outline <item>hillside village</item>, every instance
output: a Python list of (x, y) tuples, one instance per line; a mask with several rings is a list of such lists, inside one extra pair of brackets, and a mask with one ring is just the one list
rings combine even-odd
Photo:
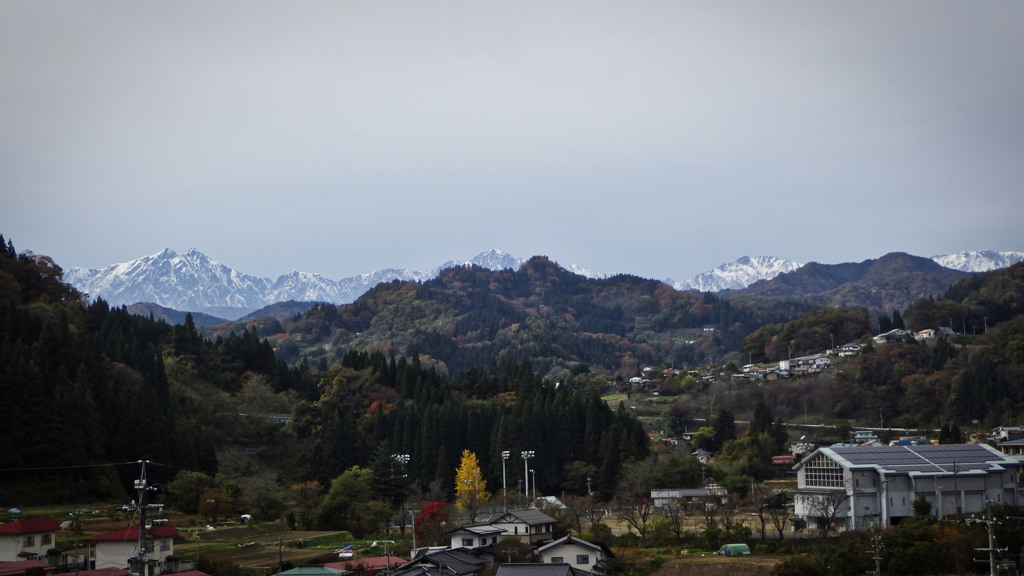
[[(692, 517), (694, 522), (718, 522), (747, 508), (755, 518), (732, 521), (747, 528), (747, 534), (767, 529), (781, 540), (816, 534), (867, 532), (888, 528), (925, 511), (936, 519), (984, 516), (991, 505), (1020, 507), (1024, 501), (1024, 427), (994, 429), (990, 435), (1000, 449), (987, 444), (934, 444), (923, 439), (882, 444), (869, 432), (857, 432), (854, 442), (821, 447), (795, 442), (793, 447), (804, 451), (792, 467), (797, 480), (793, 490), (759, 489), (740, 502), (720, 484), (709, 480), (698, 488), (655, 489), (628, 508), (598, 513), (627, 533), (638, 529), (642, 534), (656, 517)], [(610, 573), (605, 561), (615, 556), (607, 546), (592, 543), (570, 532), (559, 537), (556, 528), (567, 507), (556, 498), (547, 496), (535, 499), (532, 507), (494, 512), (482, 523), (460, 523), (445, 532), (446, 545), (411, 549), (408, 558), (390, 552), (380, 557), (352, 558), (351, 547), (316, 554), (317, 565), (288, 569), (282, 562), (254, 573), (296, 576), (334, 576), (347, 573), (416, 576), (503, 574), (507, 576), (590, 576)], [(14, 576), (69, 574), (92, 576), (167, 575), (210, 576), (195, 569), (196, 560), (174, 550), (186, 546), (177, 527), (167, 520), (145, 515), (148, 509), (160, 516), (163, 505), (125, 505), (127, 528), (83, 537), (76, 515), (95, 513), (91, 510), (77, 511), (63, 523), (54, 517), (24, 517), (0, 524), (0, 574)], [(724, 554), (748, 554), (750, 549), (728, 545), (718, 551)], [(136, 483), (145, 504), (147, 487), (144, 476)], [(713, 463), (714, 454), (704, 454), (701, 463)], [(253, 521), (247, 514), (240, 522)]]
[[(428, 284), (392, 283), (349, 306), (315, 306), (293, 318), (225, 326), (208, 338), (189, 321), (173, 326), (99, 302), (88, 302), (64, 283), (51, 260), (16, 254), (8, 243), (0, 260), (5, 275), (0, 324), (5, 327), (3, 416), (12, 429), (2, 457), (18, 464), (0, 476), (6, 520), (0, 527), (0, 576), (57, 573), (239, 575), (366, 573), (431, 574), (529, 575), (652, 574), (671, 559), (722, 554), (772, 557), (788, 571), (810, 550), (825, 550), (804, 573), (829, 575), (827, 554), (851, 545), (850, 567), (871, 562), (865, 544), (879, 533), (893, 550), (907, 551), (901, 537), (933, 542), (954, 538), (968, 551), (991, 537), (1009, 548), (1024, 546), (1013, 519), (1024, 501), (1017, 340), (1023, 329), (1015, 287), (1024, 266), (964, 281), (945, 300), (923, 299), (906, 312), (908, 328), (876, 329), (866, 309), (776, 307), (684, 293), (636, 278), (588, 281), (539, 259), (517, 272), (456, 268)], [(314, 341), (356, 328), (394, 339), (286, 363), (263, 334)], [(955, 572), (970, 561), (970, 552), (944, 556), (933, 550), (917, 563), (933, 571)], [(153, 457), (153, 479), (129, 475), (141, 449)], [(755, 328), (765, 310), (801, 316)], [(893, 571), (920, 574), (892, 554), (882, 564)], [(116, 502), (131, 486), (147, 488), (128, 503)], [(695, 359), (727, 345), (737, 348), (713, 359)], [(427, 348), (464, 370), (448, 370)], [(1004, 556), (1000, 571), (1020, 560)]]

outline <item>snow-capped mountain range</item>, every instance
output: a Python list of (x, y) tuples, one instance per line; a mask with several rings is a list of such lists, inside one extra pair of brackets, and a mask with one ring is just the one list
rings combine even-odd
[(759, 280), (773, 278), (781, 273), (790, 272), (799, 268), (804, 264), (771, 256), (748, 257), (744, 256), (731, 263), (727, 263), (709, 271), (702, 273), (687, 281), (674, 281), (670, 279), (665, 281), (678, 290), (690, 290), (704, 292), (717, 292), (729, 289), (742, 289)]
[[(294, 271), (274, 279), (253, 276), (231, 269), (193, 248), (182, 255), (167, 248), (159, 253), (99, 269), (71, 268), (63, 278), (79, 290), (94, 297), (101, 297), (115, 306), (149, 302), (180, 311), (205, 312), (224, 318), (235, 319), (266, 306), (283, 301), (313, 301), (339, 304), (351, 302), (381, 282), (399, 281), (424, 281), (435, 277), (444, 269), (465, 265), (475, 265), (492, 270), (518, 269), (525, 261), (500, 250), (488, 250), (467, 261), (449, 261), (430, 271), (388, 268), (335, 281), (318, 274)], [(677, 289), (710, 292), (744, 288), (759, 280), (767, 280), (799, 268), (804, 264), (770, 256), (749, 257), (745, 256), (685, 281), (665, 280)], [(962, 271), (977, 272), (1006, 267), (1024, 260), (1024, 252), (967, 251), (931, 258), (940, 265)], [(571, 266), (564, 267), (571, 272), (591, 278), (605, 278), (611, 275)]]
[(222, 317), (234, 319), (271, 304), (290, 300), (340, 303), (350, 303), (379, 283), (394, 281), (424, 281), (435, 277), (444, 269), (462, 265), (476, 265), (494, 270), (509, 268), (517, 269), (524, 261), (498, 250), (486, 251), (467, 262), (449, 261), (434, 270), (424, 272), (405, 269), (385, 268), (335, 281), (318, 274), (296, 271), (272, 279), (253, 276), (236, 271), (194, 249), (181, 254), (166, 248), (159, 253), (99, 269), (73, 268), (65, 272), (64, 279), (79, 290), (95, 298), (100, 297), (116, 306), (147, 302), (182, 311), (207, 312)]
[(984, 250), (961, 251), (953, 254), (933, 256), (932, 260), (945, 267), (965, 272), (982, 272), (1009, 267), (1024, 260), (1024, 252), (1019, 252)]

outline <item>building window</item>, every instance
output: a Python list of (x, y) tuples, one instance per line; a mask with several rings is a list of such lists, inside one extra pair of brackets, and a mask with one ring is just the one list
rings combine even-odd
[(576, 563), (581, 565), (585, 565), (589, 564), (589, 555), (577, 555), (576, 562)]
[(50, 534), (43, 534), (40, 538), (40, 544), (45, 546), (46, 545), (50, 545), (52, 541), (52, 535)]
[(26, 547), (32, 547), (35, 545), (34, 540), (34, 536), (30, 535), (24, 537), (23, 542), (23, 546)]
[(474, 542), (472, 538), (463, 538), (462, 541), (462, 545), (468, 547), (472, 547)]
[(551, 559), (551, 563), (562, 563), (564, 562), (564, 558), (562, 557), (552, 557)]
[(805, 485), (816, 487), (841, 488), (845, 486), (844, 482), (843, 469), (834, 461), (823, 454), (818, 454), (809, 462), (805, 465), (804, 472)]
[(160, 542), (160, 550), (163, 551), (170, 551), (171, 549), (171, 540), (169, 539), (162, 539)]

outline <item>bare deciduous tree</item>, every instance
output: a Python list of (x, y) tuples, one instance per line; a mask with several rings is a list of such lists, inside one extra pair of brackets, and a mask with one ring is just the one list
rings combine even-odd
[(715, 498), (709, 496), (699, 503), (697, 505), (703, 514), (706, 530), (710, 530), (715, 527), (715, 514), (718, 509), (718, 506)]
[(769, 489), (762, 485), (757, 485), (752, 493), (753, 501), (753, 513), (758, 522), (759, 531), (761, 540), (766, 540), (767, 525), (770, 521), (769, 509), (773, 506), (773, 492)]
[(828, 536), (831, 531), (836, 527), (836, 520), (840, 513), (845, 510), (849, 495), (845, 489), (843, 490), (835, 490), (824, 493), (803, 496), (809, 500), (810, 508), (814, 514), (819, 520), (819, 528), (821, 529), (823, 536)]
[(624, 521), (630, 526), (635, 529), (642, 539), (646, 538), (648, 525), (654, 511), (653, 501), (650, 498), (643, 496), (629, 498), (623, 502), (621, 508)]
[(593, 529), (594, 526), (602, 523), (603, 518), (608, 515), (608, 509), (597, 505), (592, 496), (588, 496), (586, 500), (590, 503), (584, 510), (584, 514), (589, 524), (588, 529)]
[(784, 532), (792, 513), (792, 509), (789, 504), (789, 498), (786, 492), (782, 492), (777, 502), (776, 506), (771, 507), (767, 510), (772, 522), (778, 533), (780, 539), (784, 539)]
[(663, 509), (664, 516), (668, 521), (673, 534), (677, 538), (682, 538), (684, 530), (685, 507), (682, 501), (675, 499), (670, 499)]
[(735, 503), (737, 498), (734, 494), (722, 500), (722, 504), (718, 508), (719, 516), (722, 529), (727, 532), (731, 531), (737, 520), (738, 509)]

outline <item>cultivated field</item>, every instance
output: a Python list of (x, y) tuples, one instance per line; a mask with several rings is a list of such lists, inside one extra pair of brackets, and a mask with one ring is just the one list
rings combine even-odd
[(678, 558), (669, 561), (651, 576), (770, 576), (772, 569), (782, 559), (772, 556), (733, 556), (729, 557), (710, 555), (704, 557), (693, 555), (682, 555)]

